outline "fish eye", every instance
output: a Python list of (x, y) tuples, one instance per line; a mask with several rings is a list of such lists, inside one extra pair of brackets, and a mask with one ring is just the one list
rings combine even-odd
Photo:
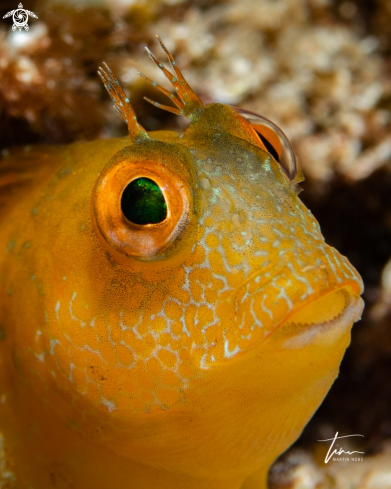
[(279, 127), (265, 117), (248, 110), (233, 106), (233, 109), (247, 120), (257, 134), (265, 149), (281, 166), (290, 182), (295, 180), (298, 174), (298, 163), (292, 147), (287, 137)]
[(155, 181), (149, 178), (141, 177), (131, 181), (125, 188), (122, 194), (121, 201), (121, 209), (123, 214), (127, 220), (135, 224), (143, 225), (152, 224), (157, 224), (165, 220), (167, 216), (167, 204), (161, 189)]
[(162, 162), (154, 159), (139, 159), (119, 152), (101, 173), (92, 192), (91, 213), (93, 227), (102, 244), (119, 259), (129, 259), (144, 262), (160, 262), (167, 264), (169, 259), (180, 255), (180, 251), (185, 245), (187, 235), (192, 232), (192, 219), (193, 199), (186, 177)]

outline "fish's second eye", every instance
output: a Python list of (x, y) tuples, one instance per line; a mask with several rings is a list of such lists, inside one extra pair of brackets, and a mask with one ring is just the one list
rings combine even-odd
[(256, 124), (252, 124), (253, 129), (256, 131), (259, 137), (267, 150), (273, 157), (277, 162), (281, 162), (280, 161), (282, 150), (282, 146), (280, 141), (276, 135), (271, 129), (266, 126), (258, 125)]
[(232, 106), (234, 110), (246, 119), (250, 124), (258, 136), (265, 150), (279, 163), (288, 179), (292, 182), (296, 184), (304, 180), (301, 168), (298, 160), (288, 139), (282, 130), (275, 124), (263, 116), (242, 108)]
[(163, 193), (156, 182), (149, 178), (142, 177), (134, 180), (129, 183), (124, 190), (121, 200), (121, 209), (126, 219), (135, 224), (143, 225), (152, 224), (157, 224), (165, 220), (167, 216), (167, 205)]

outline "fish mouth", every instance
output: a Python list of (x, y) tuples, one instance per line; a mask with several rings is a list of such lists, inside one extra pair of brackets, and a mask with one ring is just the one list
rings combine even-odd
[(320, 343), (325, 346), (334, 343), (348, 332), (354, 323), (360, 319), (364, 306), (363, 300), (348, 286), (327, 293), (291, 314), (271, 336), (282, 339), (282, 346), (287, 349), (298, 349), (303, 348), (310, 344)]
[(316, 268), (298, 269), (293, 262), (281, 263), (277, 270), (269, 261), (261, 270), (256, 270), (236, 289), (230, 299), (229, 304), (222, 302), (217, 313), (217, 320), (203, 328), (193, 328), (189, 341), (190, 356), (196, 365), (203, 369), (212, 368), (257, 349), (262, 345), (262, 349), (299, 349), (315, 343), (337, 345), (338, 341), (348, 342), (351, 325), (360, 318), (364, 305), (359, 296), (362, 289), (362, 283), (358, 274), (341, 255), (337, 255), (339, 268), (329, 259), (333, 266), (327, 267), (321, 263)]

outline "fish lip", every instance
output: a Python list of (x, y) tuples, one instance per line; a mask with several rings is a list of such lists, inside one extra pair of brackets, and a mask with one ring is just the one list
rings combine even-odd
[[(349, 303), (337, 317), (328, 321), (317, 323), (307, 323), (301, 324), (296, 333), (283, 340), (282, 347), (288, 349), (299, 349), (311, 344), (320, 344), (326, 346), (336, 342), (340, 338), (352, 327), (354, 323), (360, 320), (364, 307), (364, 302), (358, 294), (349, 293)], [(289, 319), (282, 323), (279, 329), (280, 334), (283, 334), (282, 328), (288, 328), (290, 323)]]

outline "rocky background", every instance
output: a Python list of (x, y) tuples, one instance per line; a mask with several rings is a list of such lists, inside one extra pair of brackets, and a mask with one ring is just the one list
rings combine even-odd
[[(348, 257), (364, 278), (366, 308), (362, 322), (354, 326), (351, 346), (343, 362), (340, 376), (300, 439), (274, 466), (270, 475), (270, 488), (333, 489), (391, 489), (391, 76), (391, 1), (384, 0), (110, 0), (49, 1), (25, 0), (25, 6), (40, 18), (29, 20), (30, 32), (11, 32), (12, 18), (0, 19), (0, 150), (6, 156), (9, 146), (42, 143), (58, 144), (126, 135), (126, 127), (116, 114), (95, 70), (105, 60), (117, 75), (128, 93), (141, 123), (148, 131), (163, 128), (183, 130), (186, 120), (155, 108), (143, 101), (143, 95), (165, 103), (163, 98), (137, 75), (136, 68), (160, 83), (165, 83), (143, 50), (147, 44), (161, 60), (165, 58), (154, 37), (158, 33), (167, 44), (194, 90), (206, 103), (214, 101), (238, 105), (260, 113), (280, 125), (290, 139), (303, 164), (306, 180), (301, 198), (317, 217), (327, 241)], [(328, 445), (315, 440), (333, 437), (338, 430), (340, 435), (358, 433), (365, 438), (352, 438), (344, 447), (365, 452), (364, 462), (323, 462)], [(1, 0), (0, 16), (16, 8), (17, 0)]]

